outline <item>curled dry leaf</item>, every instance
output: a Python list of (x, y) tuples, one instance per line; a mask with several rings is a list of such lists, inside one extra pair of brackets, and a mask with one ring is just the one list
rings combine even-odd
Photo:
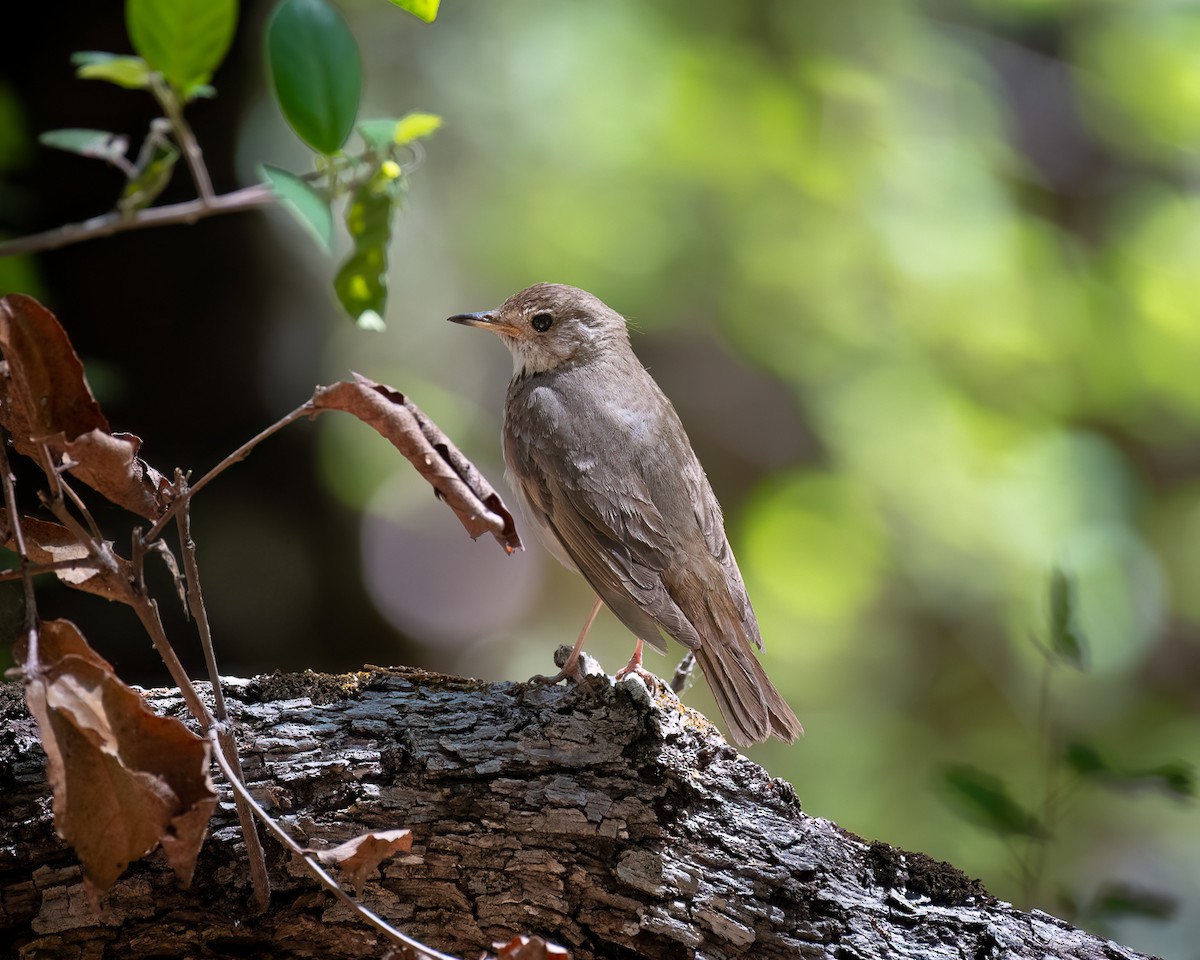
[(497, 943), (492, 946), (497, 952), (497, 960), (569, 960), (570, 952), (562, 947), (535, 936), (518, 935), (506, 944)]
[(399, 391), (356, 374), (353, 382), (344, 381), (315, 390), (312, 401), (315, 411), (339, 410), (349, 413), (371, 426), (396, 447), (434, 488), (436, 494), (447, 502), (473, 539), (487, 531), (511, 554), (522, 546), (512, 517), (496, 492), (479, 472), (432, 421)]
[[(105, 541), (102, 545), (110, 565), (101, 566), (89, 561), (89, 550), (63, 525), (28, 517), (20, 520), (29, 558), (33, 563), (50, 563), (64, 561), (79, 561), (79, 566), (55, 570), (55, 575), (68, 586), (112, 600), (129, 602), (132, 571), (131, 563), (113, 552), (111, 541)], [(7, 512), (0, 512), (0, 541), (9, 549), (16, 550), (16, 544), (8, 525)]]
[(311, 852), (323, 863), (337, 866), (347, 874), (357, 893), (361, 893), (361, 887), (382, 861), (394, 855), (410, 851), (412, 844), (411, 832), (405, 828), (387, 831), (376, 831), (356, 837), (333, 848)]
[[(89, 890), (95, 898), (109, 888), (131, 862), (162, 844), (167, 860), (184, 886), (189, 883), (217, 797), (209, 773), (209, 743), (189, 731), (180, 721), (155, 714), (144, 699), (116, 677), (110, 664), (92, 650), (73, 623), (59, 619), (40, 624), (36, 661), (26, 664), (24, 680), (26, 701), (37, 722), (47, 757), (47, 776), (53, 792), (55, 829), (78, 853)], [(18, 651), (18, 661), (26, 661), (28, 651)]]
[(141, 440), (131, 434), (113, 433), (87, 383), (82, 365), (66, 334), (54, 315), (31, 297), (13, 293), (0, 299), (0, 347), (7, 364), (0, 378), (0, 423), (10, 431), (16, 450), (42, 463), (42, 445), (49, 449), (56, 467), (65, 465), (71, 473), (115, 503), (145, 518), (158, 519), (169, 505), (173, 490), (168, 480), (138, 457)]

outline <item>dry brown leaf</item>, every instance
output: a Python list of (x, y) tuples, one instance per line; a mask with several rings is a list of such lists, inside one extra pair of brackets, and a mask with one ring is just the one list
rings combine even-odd
[(327, 387), (318, 387), (311, 402), (318, 411), (339, 410), (349, 413), (371, 426), (396, 447), (434, 488), (436, 494), (447, 502), (472, 538), (490, 532), (509, 554), (522, 547), (513, 519), (499, 496), (483, 476), (432, 421), (399, 391), (356, 374), (354, 382), (343, 381)]
[[(79, 542), (73, 533), (62, 525), (25, 516), (21, 521), (28, 557), (33, 563), (48, 563), (71, 560), (86, 561), (89, 555), (88, 548)], [(111, 541), (106, 541), (115, 569), (109, 570), (84, 565), (56, 570), (55, 575), (68, 586), (112, 600), (129, 602), (132, 568), (129, 562), (111, 551)], [(0, 512), (0, 541), (9, 549), (16, 550), (16, 545), (8, 526), (7, 512)]]
[(412, 842), (411, 832), (405, 828), (387, 831), (376, 831), (361, 835), (330, 849), (310, 851), (323, 863), (337, 866), (347, 874), (356, 891), (360, 893), (363, 884), (376, 870), (383, 860), (400, 853), (406, 853), (411, 850)]
[(42, 463), (42, 444), (48, 447), (57, 467), (67, 462), (71, 473), (115, 503), (151, 521), (160, 517), (171, 501), (173, 489), (170, 482), (137, 456), (141, 441), (136, 436), (112, 432), (87, 383), (82, 366), (66, 334), (54, 315), (31, 297), (13, 293), (0, 299), (0, 348), (6, 360), (6, 371), (0, 378), (0, 422), (10, 431), (16, 450)]
[(497, 960), (569, 960), (570, 952), (561, 946), (545, 941), (542, 937), (518, 935), (506, 944), (494, 943), (493, 947), (497, 952)]
[[(112, 885), (131, 861), (145, 855), (161, 843), (168, 861), (185, 887), (189, 883), (217, 797), (209, 775), (210, 751), (208, 742), (191, 733), (180, 721), (155, 714), (143, 698), (116, 677), (110, 664), (92, 650), (73, 623), (61, 619), (40, 624), (36, 662), (26, 665), (24, 695), (37, 722), (46, 754), (56, 830), (78, 853), (89, 890), (96, 898)], [(25, 662), (27, 651), (18, 651), (17, 662)]]

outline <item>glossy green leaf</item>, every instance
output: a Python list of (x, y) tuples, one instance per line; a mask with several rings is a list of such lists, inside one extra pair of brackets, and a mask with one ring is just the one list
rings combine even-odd
[(76, 73), (79, 78), (104, 80), (129, 89), (144, 89), (149, 85), (150, 66), (141, 57), (123, 56), (102, 52), (86, 51), (73, 54), (71, 60), (78, 68)]
[(1077, 604), (1076, 587), (1072, 578), (1062, 570), (1056, 568), (1051, 575), (1049, 590), (1050, 618), (1050, 645), (1053, 652), (1063, 660), (1079, 669), (1084, 669), (1086, 655), (1086, 639), (1078, 628), (1076, 608)]
[(69, 128), (43, 132), (37, 139), (42, 145), (87, 157), (102, 159), (110, 162), (117, 157), (124, 157), (128, 148), (128, 139), (123, 135), (101, 130), (77, 128)]
[(945, 800), (964, 818), (1002, 836), (1044, 837), (1046, 832), (1036, 817), (1020, 805), (1011, 795), (1006, 785), (995, 776), (967, 765), (945, 767), (942, 771), (942, 782)]
[(392, 3), (428, 23), (432, 22), (437, 18), (440, 0), (391, 0)]
[(341, 149), (353, 127), (361, 92), (361, 65), (357, 46), (342, 16), (324, 0), (285, 0), (272, 17), (267, 28), (267, 54), (275, 92), (284, 116), (297, 135), (312, 148), (324, 154), (332, 154)]
[(301, 178), (287, 171), (264, 165), (261, 171), (274, 192), (284, 205), (314, 236), (327, 251), (332, 246), (333, 218), (328, 202), (311, 186)]
[(193, 89), (207, 82), (228, 51), (237, 21), (237, 0), (126, 0), (126, 22), (130, 38), (135, 49), (153, 69), (158, 71), (181, 97), (189, 99)]
[(370, 179), (355, 191), (346, 213), (346, 227), (354, 243), (354, 250), (339, 270), (334, 281), (334, 289), (340, 303), (359, 326), (369, 329), (382, 329), (387, 297), (387, 258), (393, 211), (403, 194), (404, 182), (398, 165), (389, 161)]
[(179, 151), (168, 141), (163, 140), (154, 145), (152, 154), (140, 169), (138, 175), (128, 182), (117, 205), (119, 211), (128, 216), (148, 206), (159, 196), (169, 183), (175, 164), (179, 157)]

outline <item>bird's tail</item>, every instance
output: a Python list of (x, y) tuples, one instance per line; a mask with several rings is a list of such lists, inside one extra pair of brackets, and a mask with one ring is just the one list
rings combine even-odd
[(696, 658), (730, 729), (730, 739), (740, 747), (764, 740), (773, 735), (790, 743), (803, 733), (802, 725), (789, 706), (773, 685), (756, 657), (747, 644), (731, 641), (714, 640), (702, 643), (694, 650)]

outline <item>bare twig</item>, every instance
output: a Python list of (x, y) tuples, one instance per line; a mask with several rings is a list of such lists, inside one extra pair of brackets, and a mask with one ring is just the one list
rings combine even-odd
[(53, 487), (53, 496), (60, 497), (65, 493), (83, 517), (91, 533), (92, 538), (97, 541), (103, 540), (100, 530), (93, 517), (80, 497), (62, 478), (64, 471), (79, 465), (64, 458), (64, 463), (60, 465), (55, 465), (52, 453), (48, 444), (41, 443), (42, 467)]
[(202, 151), (190, 126), (183, 115), (182, 106), (173, 90), (160, 80), (154, 79), (152, 83), (153, 92), (167, 114), (175, 136), (183, 152), (202, 204), (207, 209), (215, 199), (210, 177), (205, 164)]
[[(221, 751), (217, 749), (213, 753), (235, 792), (241, 795), (267, 829), (292, 853), (303, 860), (320, 882), (348, 907), (389, 938), (410, 948), (429, 960), (459, 960), (427, 946), (398, 930), (346, 893), (338, 883), (313, 857), (311, 853), (297, 843), (267, 812), (253, 797), (246, 788), (234, 775)], [(214, 731), (208, 730), (209, 739), (214, 740)]]
[(196, 493), (232, 465), (245, 459), (257, 445), (294, 421), (313, 414), (314, 410), (311, 400), (305, 403), (262, 431), (231, 453), (209, 471), (183, 494), (177, 497), (144, 537), (147, 544), (160, 536), (167, 523), (185, 506)]
[(27, 563), (24, 568), (0, 570), (0, 582), (15, 580), (27, 576), (37, 576), (62, 570), (83, 569), (96, 569), (96, 562), (89, 557), (76, 559), (67, 559), (44, 563)]
[[(214, 697), (214, 713), (217, 719), (217, 750), (225, 759), (229, 768), (225, 775), (231, 775), (240, 783), (244, 783), (244, 775), (221, 684), (209, 624), (201, 590), (195, 544), (190, 533), (190, 509), (185, 505), (176, 517), (182, 550), (187, 589), (188, 605), (197, 627)], [(253, 889), (253, 907), (255, 913), (262, 913), (268, 908), (270, 896), (270, 883), (263, 849), (256, 828), (252, 810), (242, 794), (235, 790), (235, 803), (248, 858)], [(187, 477), (182, 471), (176, 470), (176, 486), (183, 495), (187, 493)]]
[(8, 517), (18, 555), (19, 572), (23, 582), (26, 643), (25, 665), (36, 664), (38, 657), (38, 622), (36, 602), (25, 542), (15, 498), (15, 479), (11, 471), (7, 453), (7, 434), (0, 434), (0, 475)]
[(0, 243), (0, 257), (31, 253), (56, 249), (78, 242), (143, 228), (179, 224), (192, 224), (207, 217), (259, 208), (276, 202), (276, 198), (268, 184), (260, 183), (211, 198), (208, 202), (198, 199), (145, 209), (132, 218), (115, 210), (79, 223), (69, 224), (40, 233), (16, 238)]

